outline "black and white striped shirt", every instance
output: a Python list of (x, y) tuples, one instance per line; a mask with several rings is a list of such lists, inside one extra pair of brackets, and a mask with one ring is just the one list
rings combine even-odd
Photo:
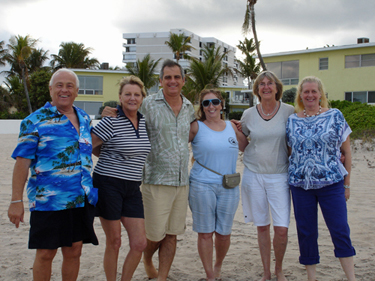
[(98, 162), (95, 167), (94, 172), (101, 175), (134, 181), (142, 181), (142, 172), (146, 158), (151, 149), (151, 145), (148, 138), (146, 130), (145, 119), (143, 115), (138, 112), (138, 130), (136, 130), (132, 123), (125, 115), (120, 106), (118, 106), (119, 112), (117, 118), (109, 117), (105, 117), (93, 128), (92, 132), (100, 138), (103, 142)]

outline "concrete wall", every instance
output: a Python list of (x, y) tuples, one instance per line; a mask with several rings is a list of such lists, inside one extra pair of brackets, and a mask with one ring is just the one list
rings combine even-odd
[[(0, 120), (0, 134), (19, 134), (21, 120)], [(93, 124), (93, 126), (94, 126), (101, 120), (92, 120)]]

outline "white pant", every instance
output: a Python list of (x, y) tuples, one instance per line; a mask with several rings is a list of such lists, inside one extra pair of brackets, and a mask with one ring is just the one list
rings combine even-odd
[(270, 210), (272, 215), (273, 226), (279, 226), (288, 228), (290, 220), (291, 199), (287, 173), (277, 174), (259, 174), (252, 172), (245, 167), (243, 173), (241, 188), (242, 205), (243, 209), (244, 219), (245, 223), (252, 222), (257, 226), (265, 226), (270, 224)]

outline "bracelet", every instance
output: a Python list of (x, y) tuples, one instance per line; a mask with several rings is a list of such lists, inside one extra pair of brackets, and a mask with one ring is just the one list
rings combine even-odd
[(9, 202), (12, 204), (15, 203), (23, 202), (22, 198), (21, 200), (17, 200)]
[(346, 189), (350, 189), (350, 186), (348, 185), (344, 185), (345, 190)]

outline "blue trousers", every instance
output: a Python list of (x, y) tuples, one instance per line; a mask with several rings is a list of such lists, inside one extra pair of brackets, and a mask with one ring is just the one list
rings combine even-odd
[(332, 241), (334, 245), (334, 253), (336, 258), (355, 256), (355, 250), (351, 244), (350, 231), (347, 219), (347, 214), (346, 201), (344, 193), (343, 181), (318, 189), (308, 190), (290, 185), (292, 194), (295, 217), (297, 229), (300, 253), (299, 262), (304, 265), (309, 265), (318, 264), (320, 260), (318, 245), (318, 209), (317, 205), (319, 204), (325, 221), (331, 236)]

